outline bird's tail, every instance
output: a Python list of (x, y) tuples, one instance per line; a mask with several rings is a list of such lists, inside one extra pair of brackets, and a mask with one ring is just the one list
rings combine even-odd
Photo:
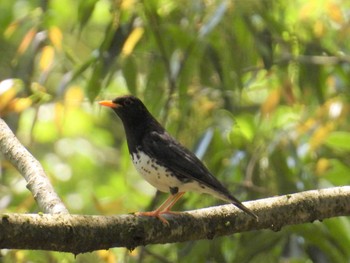
[(257, 221), (259, 221), (259, 217), (249, 209), (240, 202), (237, 203), (236, 201), (231, 201), (233, 205), (234, 205), (239, 208), (252, 217)]
[(204, 192), (212, 195), (220, 199), (231, 203), (246, 213), (252, 217), (257, 221), (259, 221), (258, 216), (249, 209), (244, 205), (237, 199), (232, 195), (231, 195), (227, 189), (220, 184), (217, 188), (219, 187), (221, 188), (219, 192), (217, 189), (213, 190), (212, 188), (208, 188), (204, 189), (207, 190)]
[(237, 207), (242, 210), (246, 213), (252, 217), (257, 221), (259, 221), (259, 220), (258, 216), (249, 209), (238, 200), (234, 197), (231, 195), (227, 195), (226, 198), (228, 199), (226, 200), (230, 202)]

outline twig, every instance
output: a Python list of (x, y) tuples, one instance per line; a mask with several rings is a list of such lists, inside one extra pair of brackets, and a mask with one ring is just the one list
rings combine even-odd
[(68, 211), (54, 190), (41, 165), (29, 152), (18, 140), (6, 123), (0, 117), (0, 150), (8, 160), (12, 163), (25, 179), (27, 182), (27, 187), (32, 193), (37, 203), (43, 212), (55, 214), (60, 213), (68, 213)]

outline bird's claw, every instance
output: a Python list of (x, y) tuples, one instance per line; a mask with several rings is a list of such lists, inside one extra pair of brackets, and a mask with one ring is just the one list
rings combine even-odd
[(138, 216), (146, 216), (155, 217), (159, 219), (163, 224), (168, 225), (169, 225), (169, 222), (161, 215), (166, 214), (178, 214), (178, 212), (168, 211), (167, 210), (163, 211), (159, 211), (155, 210), (156, 211), (144, 212), (136, 212), (135, 215)]

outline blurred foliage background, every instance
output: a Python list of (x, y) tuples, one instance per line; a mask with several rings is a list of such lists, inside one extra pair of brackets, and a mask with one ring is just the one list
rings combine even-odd
[[(138, 96), (177, 139), (196, 152), (214, 174), (242, 201), (315, 189), (350, 184), (350, 123), (349, 114), (350, 84), (350, 2), (343, 0), (276, 1), (268, 0), (229, 1), (211, 0), (186, 1), (182, 0), (82, 0), (78, 1), (58, 0), (0, 0), (0, 113), (22, 142), (44, 166), (55, 188), (72, 213), (114, 215), (150, 209), (165, 198), (165, 194), (155, 194), (155, 190), (140, 178), (130, 162), (122, 124), (110, 110), (99, 107), (95, 101), (130, 93)], [(1, 250), (1, 262), (273, 262), (350, 262), (350, 218), (337, 218), (305, 225), (286, 227), (279, 231), (260, 231), (219, 238), (179, 244), (153, 245), (129, 251), (118, 248), (75, 256), (58, 252)], [(1, 158), (0, 210), (4, 212), (39, 212), (31, 194), (25, 187), (25, 181), (9, 163)], [(177, 206), (177, 210), (189, 210), (223, 203), (209, 196), (188, 193)]]

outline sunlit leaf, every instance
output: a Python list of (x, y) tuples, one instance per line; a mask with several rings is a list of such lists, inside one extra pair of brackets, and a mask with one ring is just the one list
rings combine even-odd
[(312, 150), (316, 149), (318, 147), (322, 144), (323, 144), (325, 140), (334, 129), (334, 124), (330, 123), (329, 123), (318, 127), (318, 128), (314, 133), (312, 136), (310, 140), (310, 146)]
[(42, 51), (41, 58), (39, 64), (40, 70), (43, 71), (48, 71), (52, 65), (54, 60), (55, 52), (53, 47), (51, 46), (45, 46)]
[(334, 131), (329, 134), (325, 140), (325, 144), (329, 147), (334, 148), (332, 149), (339, 150), (350, 151), (350, 132), (344, 131)]
[(300, 20), (301, 19), (308, 19), (314, 15), (317, 10), (319, 10), (317, 3), (317, 1), (307, 1), (306, 3), (305, 1), (299, 11)]
[(340, 5), (337, 3), (330, 1), (329, 0), (326, 6), (326, 9), (329, 17), (335, 22), (341, 24), (344, 22), (344, 17), (341, 9), (341, 5)]
[(49, 37), (54, 47), (58, 49), (59, 50), (61, 50), (62, 46), (62, 31), (56, 26), (52, 26), (49, 30)]
[(42, 121), (35, 124), (33, 131), (33, 139), (39, 143), (51, 143), (55, 141), (59, 138), (59, 131), (52, 121)]
[(31, 106), (33, 102), (31, 98), (16, 98), (9, 103), (8, 110), (12, 112), (17, 112), (17, 113), (21, 112)]
[(77, 107), (81, 105), (81, 104), (84, 99), (84, 93), (81, 87), (79, 86), (72, 86), (67, 89), (67, 90), (64, 97), (64, 102), (65, 106), (70, 106)]
[(320, 158), (317, 162), (316, 164), (315, 171), (317, 175), (321, 175), (325, 173), (330, 167), (331, 165), (330, 160), (329, 160), (325, 158)]
[(126, 10), (131, 9), (133, 8), (136, 2), (136, 0), (122, 0), (121, 3), (121, 8)]
[(315, 34), (316, 35), (319, 37), (322, 37), (324, 35), (326, 27), (325, 29), (325, 27), (322, 21), (316, 21), (314, 25), (314, 29), (313, 27)]
[(261, 110), (263, 115), (265, 116), (273, 111), (279, 103), (280, 99), (281, 93), (280, 89), (273, 89), (275, 90), (271, 91), (265, 102), (262, 105)]
[(8, 79), (1, 82), (0, 83), (0, 111), (15, 97), (19, 89), (19, 87), (13, 79)]
[(19, 55), (23, 54), (28, 48), (29, 46), (32, 42), (37, 32), (37, 29), (35, 28), (31, 28), (27, 33), (22, 40), (22, 41), (19, 46), (17, 51)]
[(10, 109), (6, 109), (11, 103), (17, 95), (23, 88), (23, 84), (22, 81), (15, 79), (7, 79), (5, 80), (0, 82), (0, 115), (3, 115), (5, 112), (5, 108), (7, 112), (12, 110)]
[(311, 118), (301, 123), (297, 128), (297, 130), (298, 134), (302, 135), (314, 128), (317, 124), (317, 120), (313, 119), (315, 118)]
[(118, 261), (115, 254), (114, 255), (113, 251), (109, 250), (98, 250), (97, 253), (102, 261), (106, 263), (111, 263), (116, 262)]
[[(79, 107), (73, 108), (69, 108), (65, 107), (62, 103), (59, 108), (60, 112), (57, 112), (58, 116), (57, 117), (57, 125), (61, 124), (60, 128), (64, 135), (65, 136), (80, 136), (90, 132), (94, 126), (94, 123), (90, 120), (91, 116), (87, 112), (83, 111)], [(102, 134), (98, 131), (96, 131), (96, 134)], [(86, 148), (85, 153), (89, 155)], [(62, 122), (60, 123), (60, 119), (61, 117)], [(91, 141), (95, 141), (92, 138)], [(89, 144), (91, 143), (89, 140)]]
[(134, 48), (141, 38), (144, 32), (144, 29), (141, 27), (137, 27), (133, 29), (133, 30), (126, 40), (124, 44), (122, 49), (122, 53), (127, 56), (131, 54)]
[(300, 117), (300, 115), (299, 108), (295, 107), (283, 106), (278, 106), (280, 107), (276, 107), (275, 111), (271, 115), (271, 119), (266, 120), (269, 121), (269, 125), (272, 125), (273, 127), (285, 129), (294, 125), (299, 121)]
[(254, 137), (255, 132), (255, 128), (252, 116), (246, 114), (239, 116), (235, 117), (234, 121), (234, 126), (229, 134), (228, 138), (230, 143), (236, 147), (239, 148), (248, 142), (248, 143), (252, 141)]

